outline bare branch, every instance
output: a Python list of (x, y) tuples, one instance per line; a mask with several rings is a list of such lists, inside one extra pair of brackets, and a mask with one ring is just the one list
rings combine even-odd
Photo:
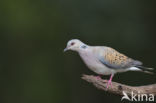
[(110, 87), (107, 89), (106, 90), (107, 80), (99, 79), (96, 78), (96, 76), (90, 75), (83, 75), (82, 78), (83, 79), (89, 82), (90, 83), (91, 83), (99, 89), (105, 91), (116, 94), (120, 95), (124, 95), (122, 94), (123, 90), (125, 92), (130, 96), (131, 92), (133, 91), (134, 94), (139, 94), (137, 93), (142, 94), (154, 94), (156, 97), (156, 84), (154, 84), (143, 86), (130, 86), (115, 82), (112, 81), (112, 87)]

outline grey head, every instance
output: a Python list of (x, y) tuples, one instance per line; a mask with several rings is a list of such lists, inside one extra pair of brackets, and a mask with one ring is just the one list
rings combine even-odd
[(89, 46), (83, 43), (83, 42), (78, 39), (71, 39), (73, 40), (69, 40), (67, 43), (67, 45), (65, 49), (64, 48), (64, 52), (68, 50), (77, 51), (77, 52), (82, 49), (85, 49)]

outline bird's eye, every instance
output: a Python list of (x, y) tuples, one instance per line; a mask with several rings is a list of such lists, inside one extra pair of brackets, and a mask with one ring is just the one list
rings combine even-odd
[(71, 45), (74, 45), (76, 43), (72, 42)]

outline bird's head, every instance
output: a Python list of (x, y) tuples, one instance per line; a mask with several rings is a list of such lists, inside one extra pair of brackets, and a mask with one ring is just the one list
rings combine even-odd
[(69, 40), (65, 49), (64, 48), (64, 52), (68, 50), (77, 51), (79, 51), (82, 47), (84, 49), (88, 46), (79, 40), (77, 39), (71, 39), (73, 40)]

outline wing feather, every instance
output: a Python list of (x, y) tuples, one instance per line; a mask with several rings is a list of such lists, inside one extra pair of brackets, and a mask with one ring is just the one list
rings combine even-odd
[(101, 52), (98, 57), (99, 61), (106, 66), (113, 69), (124, 69), (134, 66), (142, 65), (142, 63), (140, 61), (134, 60), (128, 57), (123, 54), (122, 54), (115, 50), (109, 47), (105, 47), (102, 51), (101, 49)]

